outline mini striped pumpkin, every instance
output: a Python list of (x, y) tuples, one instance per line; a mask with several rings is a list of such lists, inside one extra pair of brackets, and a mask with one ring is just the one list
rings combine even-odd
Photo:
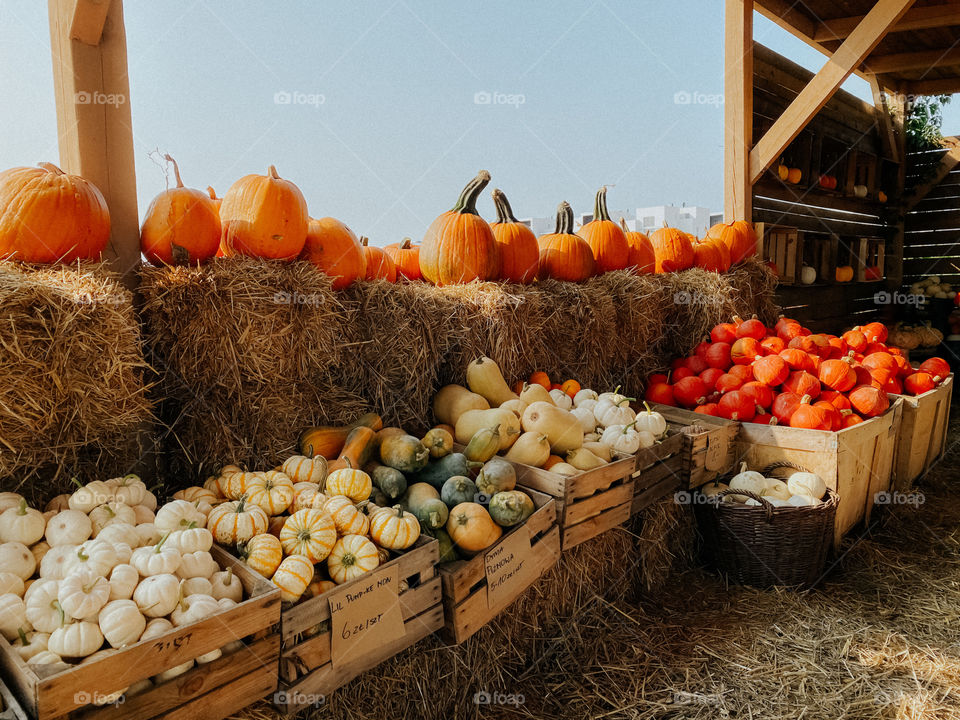
[(377, 548), (369, 539), (363, 536), (349, 533), (336, 542), (327, 560), (327, 569), (332, 580), (339, 585), (355, 579), (379, 566), (379, 556)]
[(280, 594), (282, 602), (295, 602), (301, 597), (314, 576), (313, 562), (305, 556), (293, 554), (283, 559), (270, 581), (280, 589)]

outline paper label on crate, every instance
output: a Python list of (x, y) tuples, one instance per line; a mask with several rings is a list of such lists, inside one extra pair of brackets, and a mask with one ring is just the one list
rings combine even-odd
[(719, 438), (715, 439), (708, 437), (707, 442), (705, 460), (705, 469), (710, 470), (722, 470), (726, 454), (727, 444)]
[(399, 599), (399, 571), (396, 565), (389, 565), (364, 575), (358, 580), (329, 591), (329, 604), (331, 615), (331, 660), (334, 666), (356, 662), (380, 647), (402, 638), (406, 634)]
[(487, 600), (489, 608), (501, 607), (522, 591), (528, 582), (530, 569), (533, 562), (531, 554), (530, 534), (527, 526), (520, 526), (506, 536), (493, 548), (486, 553), (484, 558), (487, 587)]

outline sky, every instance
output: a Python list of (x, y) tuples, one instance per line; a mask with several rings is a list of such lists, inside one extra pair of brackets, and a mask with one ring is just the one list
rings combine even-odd
[[(433, 217), (452, 207), (464, 183), (486, 168), (520, 217), (552, 215), (561, 199), (569, 201), (576, 213), (591, 212), (595, 190), (606, 183), (611, 210), (684, 203), (722, 210), (723, 64), (723, 3), (719, 0), (483, 0), (453, 3), (442, 0), (281, 1), (125, 0), (125, 11), (140, 217), (154, 195), (166, 188), (168, 176), (157, 154), (170, 153), (178, 160), (185, 185), (225, 192), (233, 181), (248, 173), (264, 174), (270, 164), (302, 189), (313, 217), (333, 215), (381, 246), (408, 235), (419, 241)], [(41, 0), (0, 0), (0, 128), (0, 168), (57, 160), (57, 135), (46, 3)], [(821, 67), (823, 56), (757, 15), (754, 38), (812, 70)], [(944, 132), (960, 130), (960, 103), (947, 110)], [(869, 101), (867, 83), (852, 77), (846, 88)], [(488, 220), (495, 216), (488, 192), (478, 206)]]

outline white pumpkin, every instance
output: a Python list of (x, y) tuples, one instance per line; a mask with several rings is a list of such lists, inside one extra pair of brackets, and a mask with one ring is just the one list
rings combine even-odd
[(34, 544), (29, 548), (34, 557), (38, 567), (49, 550), (51, 546), (45, 541), (41, 541)]
[(153, 523), (155, 519), (155, 513), (144, 505), (135, 505), (133, 507), (135, 522), (137, 525), (145, 523)]
[(95, 652), (102, 646), (104, 639), (98, 625), (93, 622), (83, 621), (70, 624), (57, 629), (51, 633), (48, 643), (49, 651), (66, 658), (80, 658), (90, 655)]
[(732, 478), (729, 484), (730, 489), (737, 490), (744, 490), (760, 496), (766, 488), (767, 484), (767, 480), (761, 473), (748, 470), (745, 461), (741, 466), (740, 472)]
[(67, 558), (65, 571), (67, 575), (81, 569), (91, 570), (95, 575), (108, 576), (113, 567), (120, 562), (117, 550), (112, 544), (96, 539), (86, 541), (74, 552)]
[(801, 274), (800, 276), (801, 284), (809, 285), (815, 282), (817, 277), (817, 272), (812, 266), (803, 265), (801, 269)]
[(93, 481), (81, 487), (71, 495), (68, 504), (70, 509), (78, 510), (85, 513), (89, 513), (95, 508), (106, 503), (112, 502), (114, 498), (113, 488), (103, 481)]
[(163, 635), (174, 629), (174, 626), (170, 620), (164, 617), (158, 617), (150, 620), (146, 623), (145, 629), (140, 638), (140, 641), (154, 639)]
[(595, 418), (599, 425), (606, 428), (612, 425), (629, 425), (635, 421), (635, 414), (629, 405), (630, 399), (620, 396), (622, 399), (615, 401), (615, 398), (604, 398), (598, 401), (596, 406), (593, 409)]
[(0, 595), (7, 594), (14, 594), (22, 598), (25, 590), (24, 580), (19, 576), (11, 572), (0, 572)]
[(192, 595), (182, 599), (171, 613), (170, 618), (174, 625), (179, 627), (197, 622), (222, 610), (214, 597), (206, 595)]
[(126, 523), (117, 523), (106, 526), (102, 529), (96, 538), (112, 544), (122, 543), (134, 548), (139, 547), (140, 541), (140, 537), (134, 525)]
[(561, 389), (554, 389), (548, 393), (556, 406), (566, 410), (571, 410), (573, 407), (573, 402), (569, 395)]
[(117, 563), (122, 564), (129, 563), (133, 550), (127, 543), (118, 542), (113, 544), (117, 555)]
[(25, 581), (32, 576), (36, 568), (36, 560), (29, 548), (20, 541), (0, 543), (0, 571), (13, 573)]
[(575, 405), (576, 408), (588, 410), (592, 413), (595, 409), (598, 403), (598, 400), (590, 398), (581, 401), (579, 405)]
[(39, 541), (44, 535), (46, 520), (42, 512), (28, 506), (26, 500), (22, 499), (17, 507), (11, 507), (0, 513), (0, 542), (20, 542), (29, 546)]
[(797, 507), (812, 506), (818, 504), (818, 500), (808, 495), (802, 494), (793, 494), (787, 502), (791, 505)]
[(69, 509), (69, 502), (70, 494), (62, 494), (56, 496), (49, 501), (47, 503), (44, 508), (45, 511), (53, 511), (58, 512)]
[(51, 633), (55, 630), (74, 621), (74, 618), (66, 612), (59, 601), (59, 581), (53, 580), (39, 579), (31, 585), (30, 591), (25, 598), (26, 618), (36, 630), (47, 633)]
[(637, 430), (644, 430), (650, 432), (655, 438), (659, 439), (666, 435), (667, 429), (667, 423), (663, 415), (658, 412), (652, 410), (647, 402), (644, 402), (644, 410), (636, 414), (636, 426)]
[(80, 546), (76, 545), (63, 545), (50, 548), (40, 561), (39, 568), (39, 577), (58, 580), (64, 578), (72, 563), (72, 559), (75, 553), (80, 550)]
[(135, 526), (136, 531), (139, 538), (139, 546), (154, 545), (158, 543), (162, 539), (163, 535), (156, 527), (153, 523), (142, 523)]
[(227, 598), (239, 603), (243, 597), (243, 589), (242, 584), (238, 578), (233, 575), (232, 567), (227, 570), (216, 572), (211, 576), (212, 590), (210, 594), (216, 599)]
[(137, 604), (143, 614), (148, 617), (155, 618), (163, 617), (170, 614), (178, 604), (179, 586), (179, 579), (173, 574), (161, 574), (148, 577), (138, 584), (132, 598)]
[(67, 509), (59, 512), (47, 523), (45, 531), (46, 540), (51, 547), (66, 545), (80, 545), (92, 536), (92, 523), (88, 515), (78, 510)]
[(173, 500), (162, 506), (156, 513), (154, 524), (157, 529), (164, 534), (193, 527), (206, 527), (206, 517), (193, 503), (183, 500)]
[(115, 566), (111, 571), (109, 576), (110, 592), (109, 600), (131, 599), (134, 591), (140, 580), (140, 575), (136, 568), (129, 564), (123, 563)]
[(790, 505), (790, 502), (776, 497), (764, 497), (768, 502), (775, 507), (785, 507)]
[(236, 606), (238, 603), (230, 598), (224, 597), (217, 600), (221, 610), (229, 609)]
[(163, 574), (175, 574), (181, 565), (181, 554), (179, 550), (164, 545), (168, 536), (155, 545), (140, 547), (133, 551), (130, 560), (130, 564), (137, 569), (141, 576), (146, 577)]
[(18, 637), (13, 642), (13, 646), (16, 651), (22, 660), (26, 662), (41, 652), (47, 651), (48, 647), (49, 633), (34, 631), (18, 633)]
[(154, 687), (153, 682), (148, 678), (137, 681), (130, 685), (124, 694), (127, 697), (134, 697)]
[(814, 473), (800, 471), (792, 474), (787, 481), (787, 486), (792, 494), (797, 495), (806, 495), (818, 500), (823, 498), (827, 491), (825, 483), (819, 476)]
[(24, 600), (16, 594), (8, 593), (0, 596), (0, 634), (10, 642), (17, 638), (20, 630), (27, 631), (33, 629), (26, 617), (26, 608)]
[(573, 399), (573, 406), (579, 409), (585, 401), (598, 401), (598, 394), (591, 389), (582, 389), (576, 393)]
[(764, 497), (768, 499), (778, 499), (784, 501), (788, 501), (792, 493), (788, 488), (787, 484), (777, 479), (772, 478), (768, 478), (767, 486), (761, 494)]
[(48, 649), (40, 652), (29, 659), (26, 663), (31, 666), (37, 666), (57, 664), (63, 662), (62, 658)]
[(193, 668), (194, 664), (194, 660), (192, 659), (182, 664), (167, 670), (151, 678), (154, 684), (158, 685), (176, 678), (184, 674)]
[(144, 494), (144, 496), (140, 503), (140, 504), (148, 509), (153, 512), (157, 512), (156, 511), (158, 504), (156, 497), (151, 491), (147, 490)]
[(201, 551), (209, 551), (213, 544), (213, 537), (211, 532), (205, 528), (190, 528), (172, 532), (166, 542), (167, 547), (172, 547), (183, 553)]
[(95, 621), (98, 614), (109, 600), (111, 587), (105, 576), (93, 574), (89, 569), (82, 569), (72, 573), (59, 582), (58, 600), (65, 613), (77, 619), (87, 621)]
[(180, 584), (180, 591), (183, 597), (197, 594), (204, 595), (212, 595), (213, 591), (213, 586), (210, 579), (203, 577), (193, 577), (182, 580)]
[(121, 502), (114, 501), (99, 506), (93, 509), (89, 514), (90, 519), (92, 523), (92, 535), (95, 539), (102, 529), (112, 524), (121, 523), (132, 525), (136, 524), (135, 514), (132, 508)]
[(221, 649), (217, 648), (196, 658), (197, 665), (207, 664), (221, 657), (223, 653)]
[(613, 453), (624, 455), (631, 455), (636, 453), (641, 445), (641, 440), (652, 443), (656, 442), (650, 433), (644, 432), (646, 437), (642, 438), (631, 423), (627, 425), (617, 424), (608, 426), (602, 433), (600, 442), (610, 448)]
[(148, 489), (136, 474), (129, 474), (123, 477), (114, 479), (107, 482), (113, 487), (116, 500), (132, 507), (140, 504), (143, 500)]
[(109, 601), (101, 610), (98, 617), (98, 623), (105, 640), (114, 648), (119, 648), (137, 643), (145, 628), (147, 622), (134, 601), (123, 599)]
[(10, 508), (18, 507), (25, 498), (20, 493), (5, 491), (7, 492), (0, 492), (0, 514)]
[(597, 428), (597, 422), (593, 412), (589, 409), (581, 407), (571, 409), (571, 414), (576, 417), (580, 425), (581, 430), (585, 433), (591, 433)]
[(184, 579), (192, 577), (204, 577), (209, 578), (221, 569), (208, 551), (196, 551), (182, 554), (181, 563), (177, 573), (178, 576)]

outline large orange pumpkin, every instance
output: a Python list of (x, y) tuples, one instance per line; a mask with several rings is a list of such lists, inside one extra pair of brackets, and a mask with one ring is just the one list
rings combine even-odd
[(712, 271), (720, 273), (725, 271), (723, 254), (720, 249), (722, 243), (713, 239), (706, 238), (702, 240), (698, 239), (693, 243), (694, 257), (694, 265), (705, 270)]
[(675, 228), (665, 227), (651, 233), (650, 240), (654, 250), (656, 261), (655, 272), (659, 273), (680, 271), (692, 267), (694, 263), (694, 252), (693, 247), (687, 234)]
[(397, 276), (397, 272), (396, 267), (393, 261), (383, 248), (369, 245), (368, 238), (362, 236), (360, 240), (365, 258), (366, 270), (365, 275), (365, 279), (369, 280), (384, 279), (390, 282), (396, 282)]
[(420, 248), (419, 263), (423, 278), (436, 285), (445, 285), (497, 279), (499, 271), (498, 247), (490, 227), (478, 213), (476, 207), (477, 198), (489, 182), (490, 174), (484, 170), (466, 185), (453, 209), (438, 216), (429, 227)]
[(583, 225), (576, 234), (586, 240), (592, 251), (596, 262), (598, 274), (621, 269), (628, 267), (629, 257), (629, 247), (625, 234), (619, 225), (610, 219), (606, 199), (607, 189), (605, 185), (599, 189), (596, 194), (593, 220)]
[(540, 250), (539, 265), (539, 277), (577, 282), (587, 279), (596, 273), (596, 263), (589, 245), (579, 236), (573, 233), (573, 210), (567, 202), (562, 202), (558, 207), (556, 232), (541, 236), (538, 241)]
[(418, 280), (422, 278), (419, 262), (420, 245), (413, 245), (410, 237), (405, 237), (401, 243), (395, 243), (384, 247), (385, 251), (394, 262), (398, 278), (403, 278), (409, 280)]
[(338, 290), (349, 286), (356, 280), (364, 278), (366, 273), (366, 259), (362, 245), (353, 231), (342, 222), (330, 216), (318, 219), (310, 219), (305, 243), (300, 258), (311, 262), (326, 274), (334, 279), (333, 289)]
[(497, 244), (500, 262), (500, 279), (526, 284), (532, 282), (537, 276), (539, 257), (539, 248), (536, 236), (530, 228), (516, 219), (505, 194), (500, 189), (493, 189), (492, 194), (497, 214), (497, 221), (490, 225)]
[(275, 167), (271, 165), (267, 175), (247, 175), (236, 181), (229, 189), (223, 198), (220, 208), (222, 231), (221, 242), (225, 256), (246, 255), (265, 258), (282, 259), (295, 259), (304, 248), (309, 220), (306, 201), (296, 184), (279, 177)]
[(742, 221), (735, 221), (731, 223), (718, 223), (708, 230), (707, 237), (720, 240), (726, 245), (730, 253), (730, 261), (732, 265), (738, 264), (747, 258), (754, 256), (757, 251), (757, 238), (752, 224)]
[(215, 189), (211, 186), (207, 186), (207, 193), (210, 199), (213, 201), (218, 213), (222, 202), (222, 198), (218, 198)]
[(621, 218), (620, 223), (629, 247), (628, 262), (627, 267), (632, 267), (636, 274), (649, 274), (655, 272), (656, 260), (652, 244), (646, 234), (638, 231), (629, 231), (625, 218)]
[(0, 258), (33, 263), (71, 262), (77, 259), (97, 259), (109, 240), (111, 226), (109, 212), (104, 198), (96, 186), (79, 176), (67, 174), (53, 164), (41, 162), (37, 168), (15, 167), (0, 173)]
[(177, 187), (163, 191), (154, 198), (147, 210), (141, 229), (140, 239), (141, 251), (148, 260), (155, 265), (187, 264), (205, 261), (215, 255), (220, 245), (221, 225), (215, 198), (200, 190), (184, 187), (177, 162), (168, 154), (164, 158), (173, 164)]

